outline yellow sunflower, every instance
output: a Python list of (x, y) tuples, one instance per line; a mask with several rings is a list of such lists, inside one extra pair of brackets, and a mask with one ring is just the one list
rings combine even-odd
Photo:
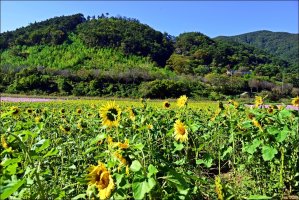
[(274, 106), (272, 105), (270, 106), (269, 107), (267, 110), (268, 113), (271, 114), (274, 112)]
[(252, 120), (255, 116), (253, 113), (249, 113), (248, 112), (247, 117)]
[(127, 165), (127, 161), (126, 160), (122, 155), (117, 152), (114, 152), (114, 155), (119, 161), (122, 165)]
[(99, 161), (97, 166), (92, 165), (89, 169), (89, 173), (87, 177), (88, 177), (89, 183), (87, 184), (91, 185), (95, 185), (99, 191), (98, 196), (101, 200), (103, 199), (107, 199), (110, 197), (113, 190), (115, 186), (114, 182), (109, 172), (103, 163), (100, 162)]
[(34, 119), (36, 123), (38, 123), (42, 121), (42, 118), (40, 116), (36, 116)]
[(174, 135), (175, 139), (181, 142), (187, 141), (188, 139), (188, 132), (184, 124), (184, 122), (183, 124), (180, 120), (176, 120), (175, 124), (174, 125)]
[(152, 130), (153, 129), (153, 125), (151, 124), (146, 124), (146, 126), (148, 130)]
[(293, 106), (299, 107), (299, 96), (298, 96), (294, 98), (293, 97), (291, 102)]
[(238, 102), (233, 100), (229, 100), (228, 104), (230, 104), (234, 106), (236, 108), (240, 107), (239, 106), (239, 103)]
[(4, 149), (8, 149), (9, 146), (8, 145), (5, 138), (4, 134), (2, 134), (1, 137), (1, 144)]
[(255, 107), (258, 107), (263, 104), (263, 98), (260, 96), (255, 96)]
[(79, 108), (76, 110), (77, 114), (81, 114), (82, 112), (83, 111)]
[(128, 109), (129, 113), (129, 116), (132, 121), (136, 120), (135, 119), (136, 112), (133, 108), (129, 107)]
[(62, 126), (64, 125), (60, 125), (59, 128), (62, 132), (67, 133), (69, 133), (71, 128), (69, 127), (71, 126), (66, 125)]
[(64, 114), (66, 112), (64, 108), (63, 107), (60, 111), (61, 114)]
[(170, 103), (168, 101), (164, 101), (163, 104), (164, 109), (165, 108), (169, 108), (170, 107)]
[(10, 108), (10, 112), (11, 111), (13, 116), (18, 116), (19, 115), (21, 111), (18, 107), (14, 106), (13, 106)]
[(118, 105), (115, 104), (115, 102), (108, 102), (106, 106), (103, 106), (100, 110), (100, 115), (102, 119), (102, 124), (109, 127), (113, 127), (113, 126), (117, 127), (119, 124), (120, 117), (121, 113), (121, 110)]
[(252, 120), (252, 122), (254, 126), (260, 128), (258, 129), (262, 130), (262, 126), (261, 125), (258, 121), (258, 119), (257, 121), (254, 117)]
[(185, 95), (180, 96), (177, 100), (177, 104), (179, 108), (180, 106), (180, 108), (185, 106), (187, 103), (188, 97)]
[(83, 119), (79, 119), (77, 124), (77, 128), (81, 130), (84, 130), (82, 129), (87, 128), (87, 124)]
[(126, 138), (124, 143), (119, 142), (118, 145), (119, 149), (128, 149), (129, 147), (129, 143), (128, 138), (127, 140)]
[(33, 109), (31, 108), (27, 108), (26, 110), (27, 114), (32, 114), (33, 113)]

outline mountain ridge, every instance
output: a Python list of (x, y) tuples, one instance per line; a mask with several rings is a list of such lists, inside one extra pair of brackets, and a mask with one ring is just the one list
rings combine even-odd
[(239, 42), (244, 44), (248, 44), (255, 47), (263, 50), (269, 53), (296, 65), (299, 61), (298, 57), (299, 51), (299, 34), (297, 33), (279, 32), (275, 32), (267, 30), (259, 30), (261, 31), (256, 31), (237, 35), (233, 36), (218, 36), (213, 39), (220, 40), (225, 40)]

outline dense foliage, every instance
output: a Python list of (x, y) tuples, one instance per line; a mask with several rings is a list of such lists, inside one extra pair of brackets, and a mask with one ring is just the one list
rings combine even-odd
[(103, 17), (96, 20), (91, 20), (85, 23), (80, 24), (77, 29), (78, 34), (80, 39), (88, 46), (93, 47), (106, 47), (117, 48), (126, 54), (134, 54), (142, 56), (146, 56), (150, 57), (153, 61), (157, 62), (159, 66), (164, 66), (166, 61), (169, 57), (173, 50), (172, 37), (166, 33), (162, 34), (162, 33), (153, 29), (147, 25), (141, 24), (138, 20), (127, 18), (122, 17), (118, 18), (114, 17), (109, 18)]
[(289, 62), (298, 66), (299, 61), (298, 57), (299, 47), (299, 34), (294, 34), (283, 32), (260, 31), (255, 32), (247, 33), (235, 36), (228, 36), (230, 37), (221, 36), (214, 39), (221, 40), (234, 41), (247, 44), (263, 50), (274, 55), (279, 57)]
[(32, 45), (44, 44), (55, 45), (62, 44), (66, 40), (69, 33), (70, 32), (75, 30), (78, 24), (82, 23), (86, 20), (82, 14), (76, 14), (76, 15), (57, 17), (52, 18), (41, 22), (31, 24), (28, 26), (17, 29), (14, 31), (5, 32), (0, 34), (0, 50), (10, 48), (14, 46), (21, 45), (34, 46)]
[(0, 92), (13, 93), (68, 95), (110, 96), (135, 97), (139, 96), (157, 98), (177, 97), (184, 93), (194, 98), (202, 96), (214, 99), (223, 99), (225, 95), (238, 95), (245, 91), (251, 94), (258, 91), (269, 95), (273, 101), (282, 97), (295, 96), (299, 94), (299, 73), (293, 73), (298, 69), (288, 62), (248, 45), (221, 39), (212, 39), (202, 33), (196, 32), (184, 33), (176, 37), (155, 30), (137, 20), (124, 17), (109, 17), (105, 15), (84, 18), (81, 13), (76, 15), (57, 17), (40, 22), (12, 31), (0, 34), (0, 48), (1, 54), (0, 75)]
[[(168, 61), (168, 66), (175, 71), (179, 73), (187, 73), (203, 75), (211, 71), (221, 73), (225, 72), (228, 70), (239, 70), (242, 72), (248, 72), (250, 71), (256, 74), (265, 75), (260, 69), (267, 68), (267, 75), (274, 76), (289, 65), (287, 62), (274, 58), (270, 56), (266, 53), (257, 49), (237, 43), (222, 41), (216, 41), (198, 32), (191, 32), (189, 33), (183, 33), (176, 38), (175, 49), (174, 53)], [(270, 69), (267, 65), (271, 65)]]

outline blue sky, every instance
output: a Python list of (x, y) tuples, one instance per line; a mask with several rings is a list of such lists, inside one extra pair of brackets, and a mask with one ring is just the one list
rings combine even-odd
[(1, 32), (18, 28), (27, 25), (32, 22), (44, 20), (56, 16), (67, 15), (81, 13), (86, 16), (99, 15), (103, 13), (109, 13), (111, 17), (119, 15), (138, 19), (142, 23), (147, 24), (157, 30), (176, 36), (183, 32), (196, 31), (201, 32), (211, 37), (215, 37), (221, 35), (229, 36), (260, 30), (265, 30), (298, 33), (298, 1), (243, 1), (238, 1), (109, 1), (13, 1), (1, 1)]

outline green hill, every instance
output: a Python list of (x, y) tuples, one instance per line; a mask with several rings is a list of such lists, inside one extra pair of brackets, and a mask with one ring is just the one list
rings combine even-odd
[(228, 70), (233, 70), (250, 71), (260, 75), (274, 76), (284, 68), (288, 68), (289, 64), (282, 60), (270, 55), (265, 52), (247, 45), (245, 45), (235, 42), (228, 42), (224, 40), (214, 40), (203, 34), (198, 32), (191, 32), (189, 33), (183, 33), (176, 38), (175, 51), (168, 61), (168, 66), (175, 71), (179, 73), (189, 73), (193, 74), (204, 75), (210, 72), (219, 73), (224, 73)]
[(259, 31), (233, 36), (220, 36), (216, 38), (217, 40), (222, 39), (220, 40), (234, 41), (251, 45), (262, 50), (279, 57), (293, 64), (298, 64), (299, 60), (298, 58), (299, 48), (298, 49), (299, 43), (299, 34), (294, 34), (283, 32), (273, 32), (263, 30), (265, 31)]
[[(0, 92), (17, 93), (68, 95), (110, 96), (129, 97), (147, 97), (156, 98), (177, 97), (183, 93), (193, 97), (198, 97), (202, 96), (214, 98), (223, 95), (233, 95), (254, 89), (257, 91), (265, 89), (270, 91), (281, 81), (291, 83), (298, 88), (298, 76), (292, 72), (292, 67), (290, 63), (276, 56), (244, 43), (236, 42), (230, 39), (213, 39), (199, 32), (182, 33), (177, 38), (166, 33), (162, 33), (135, 19), (123, 17), (108, 17), (104, 15), (86, 18), (81, 14), (68, 16), (56, 17), (41, 22), (37, 22), (13, 31), (5, 32), (0, 34), (0, 49), (1, 53), (0, 76)], [(252, 80), (265, 81), (271, 83), (271, 87), (257, 85), (248, 84)], [(235, 75), (229, 77), (228, 72)]]

